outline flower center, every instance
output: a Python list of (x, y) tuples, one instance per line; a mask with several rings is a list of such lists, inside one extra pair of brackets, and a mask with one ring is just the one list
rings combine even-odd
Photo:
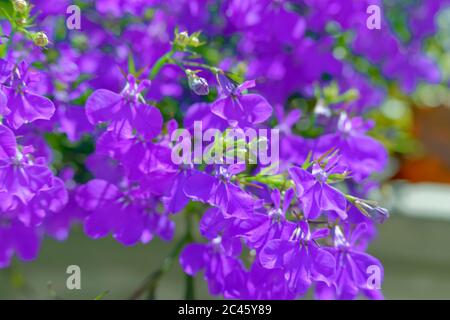
[(327, 171), (326, 173), (324, 170), (320, 169), (316, 174), (315, 172), (315, 176), (318, 181), (322, 183), (326, 182), (328, 177)]
[(226, 168), (222, 166), (220, 166), (217, 173), (219, 177), (225, 180), (229, 180), (231, 176), (231, 175), (227, 168)]
[(342, 232), (342, 230), (337, 226), (336, 226), (333, 231), (334, 235), (334, 245), (337, 247), (342, 248), (346, 248), (350, 246), (349, 242), (347, 240)]
[(272, 209), (271, 209), (268, 214), (273, 224), (274, 223), (279, 223), (282, 218), (283, 214), (283, 212), (280, 208), (274, 209), (276, 208)]

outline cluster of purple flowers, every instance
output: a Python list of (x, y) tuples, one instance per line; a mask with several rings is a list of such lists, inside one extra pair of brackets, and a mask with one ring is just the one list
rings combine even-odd
[[(385, 221), (389, 213), (365, 197), (380, 185), (377, 176), (387, 166), (388, 154), (382, 144), (368, 134), (374, 124), (365, 113), (380, 104), (386, 93), (384, 87), (359, 70), (355, 61), (361, 57), (374, 64), (386, 83), (394, 81), (405, 91), (412, 92), (419, 81), (440, 82), (439, 68), (422, 50), (421, 41), (435, 31), (434, 15), (450, 1), (421, 2), (420, 7), (410, 8), (411, 42), (399, 41), (383, 14), (381, 30), (368, 30), (366, 8), (375, 1), (350, 0), (346, 1), (233, 0), (225, 1), (169, 0), (126, 1), (116, 0), (81, 1), (81, 30), (67, 30), (64, 24), (69, 1), (53, 2), (38, 0), (31, 2), (13, 0), (1, 22), (0, 99), (0, 267), (8, 266), (14, 253), (24, 260), (35, 259), (42, 237), (46, 234), (64, 241), (74, 220), (81, 223), (87, 235), (94, 239), (110, 235), (126, 246), (149, 241), (156, 236), (168, 241), (174, 238), (175, 225), (171, 216), (182, 213), (192, 220), (200, 216), (199, 228), (202, 241), (186, 243), (178, 260), (188, 276), (203, 271), (211, 293), (237, 299), (292, 299), (302, 296), (311, 288), (318, 299), (352, 299), (362, 293), (371, 298), (380, 298), (383, 269), (380, 261), (364, 252), (376, 232), (375, 223)], [(267, 174), (264, 167), (238, 164), (194, 165), (175, 165), (172, 160), (172, 133), (180, 127), (192, 130), (194, 121), (202, 121), (204, 130), (211, 128), (276, 128), (281, 132), (279, 172)], [(28, 21), (30, 10), (37, 14), (35, 23), (42, 31), (33, 34)], [(86, 141), (95, 144), (95, 151), (79, 150)], [(344, 39), (348, 47), (344, 57), (337, 54)], [(376, 281), (372, 282), (370, 270), (375, 270)], [(71, 151), (70, 160), (62, 153)]]
[[(32, 140), (36, 137), (28, 136), (28, 129), (22, 129), (24, 124), (33, 122), (40, 119), (49, 120), (55, 112), (55, 107), (52, 101), (36, 92), (33, 83), (37, 81), (37, 74), (32, 72), (25, 63), (14, 64), (2, 59), (0, 64), (2, 84), (0, 116), (5, 124), (0, 124), (0, 223), (0, 266), (7, 266), (15, 251), (24, 260), (34, 259), (38, 253), (40, 229), (44, 224), (49, 226), (48, 232), (52, 232), (51, 225), (57, 214), (64, 208), (68, 201), (68, 194), (63, 181), (52, 173), (48, 166), (50, 160), (44, 149), (43, 144), (35, 144)], [(20, 135), (27, 135), (22, 139)]]

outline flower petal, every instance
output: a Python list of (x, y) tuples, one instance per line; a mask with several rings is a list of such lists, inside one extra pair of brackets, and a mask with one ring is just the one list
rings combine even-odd
[(163, 120), (162, 116), (160, 112), (157, 108), (147, 105), (143, 104), (136, 104), (136, 116), (133, 121), (132, 126), (138, 132), (143, 135), (145, 139), (149, 140), (154, 138), (161, 132), (163, 124)]
[(120, 110), (122, 103), (123, 97), (120, 95), (108, 90), (104, 89), (99, 89), (92, 93), (88, 99), (86, 103), (86, 115), (90, 123), (94, 125), (103, 122), (109, 121), (113, 119), (114, 115)]
[(183, 250), (180, 255), (180, 264), (185, 273), (189, 275), (194, 276), (199, 270), (204, 268), (207, 260), (207, 249), (206, 245), (200, 244), (188, 244)]
[(295, 248), (295, 242), (288, 241), (280, 239), (276, 239), (268, 242), (263, 248), (259, 256), (259, 259), (262, 266), (267, 269), (281, 268), (285, 266), (290, 263), (290, 259)]
[(8, 122), (14, 129), (18, 129), (22, 124), (34, 121), (39, 119), (48, 120), (53, 116), (55, 109), (53, 102), (47, 98), (33, 93), (27, 92), (17, 95), (13, 89), (9, 89), (11, 91), (8, 97), (8, 104), (15, 107), (13, 108), (9, 107), (12, 111), (6, 118)]
[(346, 206), (347, 208), (347, 201), (344, 195), (338, 190), (332, 187), (325, 183), (322, 186), (322, 192), (320, 200), (320, 205), (323, 210), (331, 210), (337, 213), (343, 220), (347, 218)]
[(257, 94), (245, 94), (238, 98), (240, 103), (243, 107), (245, 114), (245, 119), (248, 123), (255, 124), (261, 123), (265, 121), (271, 117), (273, 110), (271, 106), (265, 98)]
[(0, 159), (4, 159), (13, 158), (16, 154), (16, 139), (12, 131), (8, 128), (6, 126), (0, 125)]

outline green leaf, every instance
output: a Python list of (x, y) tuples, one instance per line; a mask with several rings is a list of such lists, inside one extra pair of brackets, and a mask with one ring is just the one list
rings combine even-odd
[(136, 71), (134, 58), (131, 52), (131, 50), (128, 55), (128, 72), (134, 75), (134, 76), (136, 75)]
[(7, 0), (0, 0), (0, 17), (6, 18), (11, 21), (11, 17), (12, 17), (14, 13), (14, 9), (12, 4), (11, 1)]
[(108, 290), (106, 290), (95, 297), (94, 300), (103, 300), (104, 297), (109, 294), (110, 291)]

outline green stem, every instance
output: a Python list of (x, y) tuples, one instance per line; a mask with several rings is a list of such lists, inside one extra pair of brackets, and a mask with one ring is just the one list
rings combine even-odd
[(278, 188), (284, 190), (293, 187), (294, 185), (292, 181), (287, 179), (283, 174), (279, 174), (275, 175), (265, 175), (247, 176), (239, 175), (241, 176), (236, 176), (236, 179), (240, 182), (246, 184), (244, 183), (253, 182), (259, 182), (269, 186)]
[(169, 63), (172, 58), (172, 57), (175, 52), (176, 51), (172, 48), (171, 50), (159, 58), (153, 66), (150, 72), (149, 78), (151, 79), (149, 80), (153, 80), (164, 66)]
[(132, 294), (129, 299), (134, 300), (139, 299), (146, 291), (148, 300), (154, 300), (156, 297), (156, 290), (160, 280), (164, 274), (168, 272), (176, 261), (176, 259), (184, 246), (188, 241), (187, 237), (184, 237), (178, 241), (175, 246), (170, 253), (165, 259), (161, 267), (157, 270), (153, 272), (146, 278), (141, 286), (136, 290)]
[(171, 64), (176, 65), (186, 73), (187, 70), (186, 69), (184, 65), (180, 62), (175, 59), (171, 58), (168, 60), (168, 64)]
[(195, 298), (195, 288), (194, 277), (191, 276), (186, 274), (185, 277), (185, 286), (186, 284), (185, 293), (185, 300), (194, 300)]
[(214, 74), (216, 74), (221, 71), (220, 69), (206, 64), (196, 62), (188, 61), (182, 61), (182, 64), (186, 65), (184, 66), (189, 66), (201, 68), (209, 70)]
[(165, 65), (170, 64), (176, 65), (184, 71), (186, 71), (185, 65), (186, 66), (196, 67), (206, 69), (210, 71), (214, 74), (216, 74), (222, 70), (220, 69), (206, 64), (190, 61), (179, 61), (173, 58), (173, 55), (177, 52), (175, 48), (172, 48), (171, 50), (159, 58), (153, 66), (150, 72), (149, 77), (150, 80), (153, 80)]
[[(187, 274), (185, 274), (185, 299), (188, 300), (194, 300), (195, 298), (195, 286), (194, 277), (191, 276)], [(187, 242), (191, 242), (193, 240), (192, 231), (192, 218), (191, 211), (187, 211), (186, 214), (186, 229), (185, 238)]]

